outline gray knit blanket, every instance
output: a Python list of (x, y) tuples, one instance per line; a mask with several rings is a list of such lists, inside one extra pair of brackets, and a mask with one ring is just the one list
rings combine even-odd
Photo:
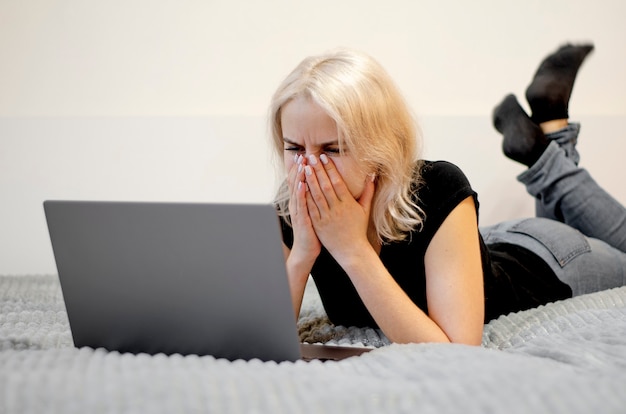
[(299, 329), (302, 341), (376, 347), (374, 351), (338, 362), (294, 362), (228, 361), (211, 357), (119, 354), (98, 349), (74, 349), (57, 276), (0, 276), (0, 413), (360, 413), (626, 413), (626, 287), (595, 293), (500, 317), (485, 326), (482, 347), (442, 344), (392, 345), (379, 330), (332, 326), (326, 317), (313, 284), (307, 287)]

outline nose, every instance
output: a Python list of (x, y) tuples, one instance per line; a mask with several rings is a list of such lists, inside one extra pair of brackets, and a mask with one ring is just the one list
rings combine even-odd
[(308, 149), (304, 151), (303, 156), (304, 157), (308, 159), (311, 155), (313, 155), (317, 158), (319, 158), (319, 156), (324, 152), (320, 149)]
[(310, 156), (313, 155), (317, 158), (324, 152), (320, 149), (302, 149), (298, 151), (297, 151), (294, 156), (294, 162), (301, 156), (308, 161)]

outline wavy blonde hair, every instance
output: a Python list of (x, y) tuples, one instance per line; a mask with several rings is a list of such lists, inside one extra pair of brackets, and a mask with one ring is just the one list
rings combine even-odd
[[(383, 243), (404, 240), (409, 232), (422, 226), (423, 212), (416, 203), (414, 192), (421, 179), (416, 163), (421, 135), (404, 99), (389, 75), (377, 61), (364, 53), (345, 49), (339, 49), (321, 55), (307, 57), (294, 69), (280, 85), (272, 98), (269, 119), (272, 140), (276, 156), (283, 161), (283, 137), (281, 121), (281, 109), (298, 96), (311, 99), (318, 105), (336, 122), (340, 149), (347, 149), (367, 171), (375, 171), (377, 176), (376, 188), (372, 204), (371, 217), (379, 239)], [(279, 214), (289, 222), (289, 192), (284, 177), (275, 199)]]

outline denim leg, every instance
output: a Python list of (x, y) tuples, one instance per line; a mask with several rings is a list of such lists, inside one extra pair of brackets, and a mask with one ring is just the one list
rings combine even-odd
[(573, 160), (567, 157), (566, 150), (560, 147), (557, 142), (552, 141), (537, 162), (516, 178), (525, 185), (528, 193), (535, 197), (540, 205), (541, 214), (545, 217), (555, 219), (577, 229), (589, 237), (601, 240), (626, 253), (626, 208), (597, 184), (586, 170), (577, 166)]
[(543, 218), (530, 218), (509, 221), (479, 229), (487, 245), (494, 243), (506, 243), (513, 244), (526, 248), (540, 257), (548, 264), (559, 279), (570, 286), (574, 296), (622, 286), (626, 285), (626, 254), (600, 240), (587, 237), (577, 230), (561, 222)]
[[(578, 141), (578, 137), (580, 130), (580, 123), (569, 123), (568, 126), (557, 131), (546, 134), (546, 138), (557, 143), (565, 152), (566, 156), (570, 159), (577, 165), (579, 164), (580, 156), (576, 148), (576, 145)], [(558, 219), (550, 211), (546, 211), (541, 201), (541, 200), (536, 199), (535, 204), (536, 217), (544, 217), (554, 219)]]
[(580, 130), (580, 123), (569, 123), (567, 127), (561, 129), (551, 133), (545, 134), (547, 139), (557, 142), (561, 148), (565, 151), (567, 157), (571, 159), (577, 166), (580, 160), (580, 156), (576, 148), (578, 137)]

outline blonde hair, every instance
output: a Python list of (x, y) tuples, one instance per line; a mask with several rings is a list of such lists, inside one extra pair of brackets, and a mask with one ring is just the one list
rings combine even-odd
[[(423, 220), (423, 212), (416, 203), (415, 191), (420, 181), (419, 169), (416, 165), (418, 146), (421, 140), (416, 123), (405, 102), (391, 78), (381, 65), (368, 55), (353, 50), (339, 49), (322, 55), (305, 58), (287, 77), (278, 88), (273, 97), (270, 108), (269, 122), (274, 149), (279, 159), (283, 159), (283, 136), (281, 122), (281, 109), (298, 96), (311, 99), (318, 105), (336, 122), (340, 149), (347, 149), (367, 171), (375, 171), (377, 179), (371, 214), (379, 241), (386, 242), (404, 240), (410, 231), (421, 227)], [(284, 180), (275, 198), (279, 214), (289, 222), (289, 191)]]

